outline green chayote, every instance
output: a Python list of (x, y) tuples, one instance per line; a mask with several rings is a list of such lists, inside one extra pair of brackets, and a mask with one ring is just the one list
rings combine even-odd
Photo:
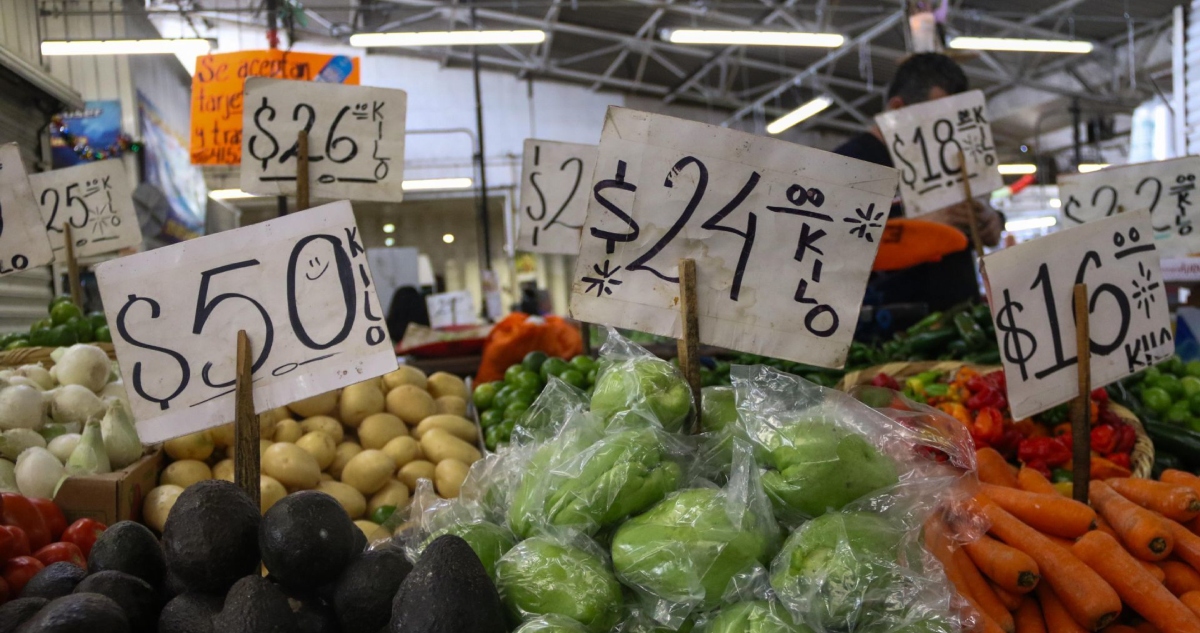
[(601, 558), (586, 550), (545, 537), (534, 537), (519, 543), (499, 560), (496, 566), (496, 583), (502, 599), (515, 618), (554, 614), (569, 617), (596, 633), (606, 632), (618, 622), (622, 601), (621, 588)]

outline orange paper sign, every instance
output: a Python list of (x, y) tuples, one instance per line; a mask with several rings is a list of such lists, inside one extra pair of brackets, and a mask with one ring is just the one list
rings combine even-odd
[(192, 164), (238, 165), (241, 159), (244, 81), (249, 77), (265, 77), (358, 85), (360, 80), (359, 59), (344, 56), (271, 50), (256, 50), (202, 56), (198, 58), (192, 85), (191, 140), (190, 149)]

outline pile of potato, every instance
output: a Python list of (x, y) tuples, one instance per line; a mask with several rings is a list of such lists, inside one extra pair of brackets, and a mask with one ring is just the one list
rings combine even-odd
[[(273, 409), (259, 416), (261, 432), (261, 509), (263, 513), (290, 492), (315, 489), (333, 495), (364, 532), (371, 534), (379, 526), (365, 519), (381, 507), (392, 506), (402, 512), (418, 479), (431, 479), (439, 496), (456, 498), (471, 464), (480, 459), (477, 425), (466, 418), (468, 389), (459, 377), (439, 372), (427, 377), (419, 369), (403, 366), (390, 374)], [(188, 485), (207, 479), (234, 480), (233, 446), (236, 439), (232, 423), (165, 442), (164, 450), (173, 461), (161, 472), (159, 485), (148, 494), (143, 507), (143, 521), (160, 532), (176, 499)]]

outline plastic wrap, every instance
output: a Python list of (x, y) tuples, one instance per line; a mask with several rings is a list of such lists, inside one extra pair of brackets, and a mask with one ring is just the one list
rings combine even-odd
[(700, 629), (700, 633), (813, 633), (806, 624), (797, 623), (789, 612), (778, 601), (756, 600), (726, 605), (709, 619)]
[(696, 475), (705, 477), (723, 483), (729, 475), (733, 454), (733, 441), (735, 437), (749, 441), (739, 419), (736, 404), (736, 394), (731, 386), (709, 386), (702, 389), (699, 444), (693, 470)]
[(501, 558), (496, 567), (496, 584), (501, 597), (515, 621), (533, 617), (554, 614), (571, 618), (593, 633), (607, 633), (619, 622), (622, 602), (621, 587), (614, 577), (600, 547), (582, 535), (565, 532), (553, 536), (545, 535), (523, 540)]
[(490, 577), (494, 578), (496, 562), (515, 545), (516, 539), (506, 526), (489, 521), (482, 506), (470, 500), (458, 499), (443, 499), (437, 496), (432, 483), (426, 479), (420, 479), (413, 495), (409, 513), (409, 527), (400, 540), (407, 558), (415, 563), (427, 545), (442, 535), (453, 534), (465, 540), (478, 557)]
[(608, 328), (606, 343), (602, 347), (598, 373), (590, 403), (591, 412), (606, 422), (616, 414), (636, 408), (647, 408), (666, 430), (681, 431), (693, 410), (692, 394), (680, 370), (670, 363), (653, 356), (643, 348), (623, 338), (613, 328)]
[(570, 618), (553, 614), (534, 617), (524, 622), (514, 633), (588, 633), (588, 628)]
[(591, 404), (586, 393), (555, 376), (550, 376), (545, 387), (530, 407), (518, 420), (512, 431), (510, 442), (517, 445), (523, 445), (544, 441), (555, 435), (567, 420), (582, 412), (587, 412)]

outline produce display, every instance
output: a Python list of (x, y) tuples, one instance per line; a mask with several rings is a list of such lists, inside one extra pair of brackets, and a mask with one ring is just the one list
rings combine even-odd
[(1170, 469), (1200, 470), (1200, 361), (1185, 362), (1176, 355), (1160, 364), (1149, 368), (1109, 388), (1115, 400), (1134, 411), (1144, 424), (1148, 436), (1153, 440), (1155, 447), (1155, 473)]
[(51, 574), (44, 575), (39, 582), (30, 585), (30, 581), (44, 569), (58, 563), (66, 563), (82, 567), (86, 567), (86, 559), (99, 535), (106, 529), (104, 525), (90, 519), (81, 519), (69, 525), (60, 509), (47, 498), (30, 498), (14, 493), (0, 493), (0, 604), (19, 596), (38, 595)]
[(80, 308), (73, 303), (70, 296), (57, 296), (49, 304), (47, 317), (33, 323), (27, 333), (16, 333), (0, 335), (0, 351), (10, 350), (27, 347), (56, 347), (73, 345), (77, 343), (112, 342), (111, 333), (104, 314), (100, 312), (93, 312), (85, 315)]
[(590, 357), (583, 355), (574, 356), (569, 360), (549, 356), (540, 350), (528, 353), (520, 363), (512, 365), (504, 371), (502, 380), (481, 383), (475, 386), (472, 397), (484, 435), (484, 444), (489, 451), (494, 451), (501, 445), (510, 441), (514, 426), (542, 392), (552, 377), (580, 389), (590, 391), (596, 380), (596, 361)]

